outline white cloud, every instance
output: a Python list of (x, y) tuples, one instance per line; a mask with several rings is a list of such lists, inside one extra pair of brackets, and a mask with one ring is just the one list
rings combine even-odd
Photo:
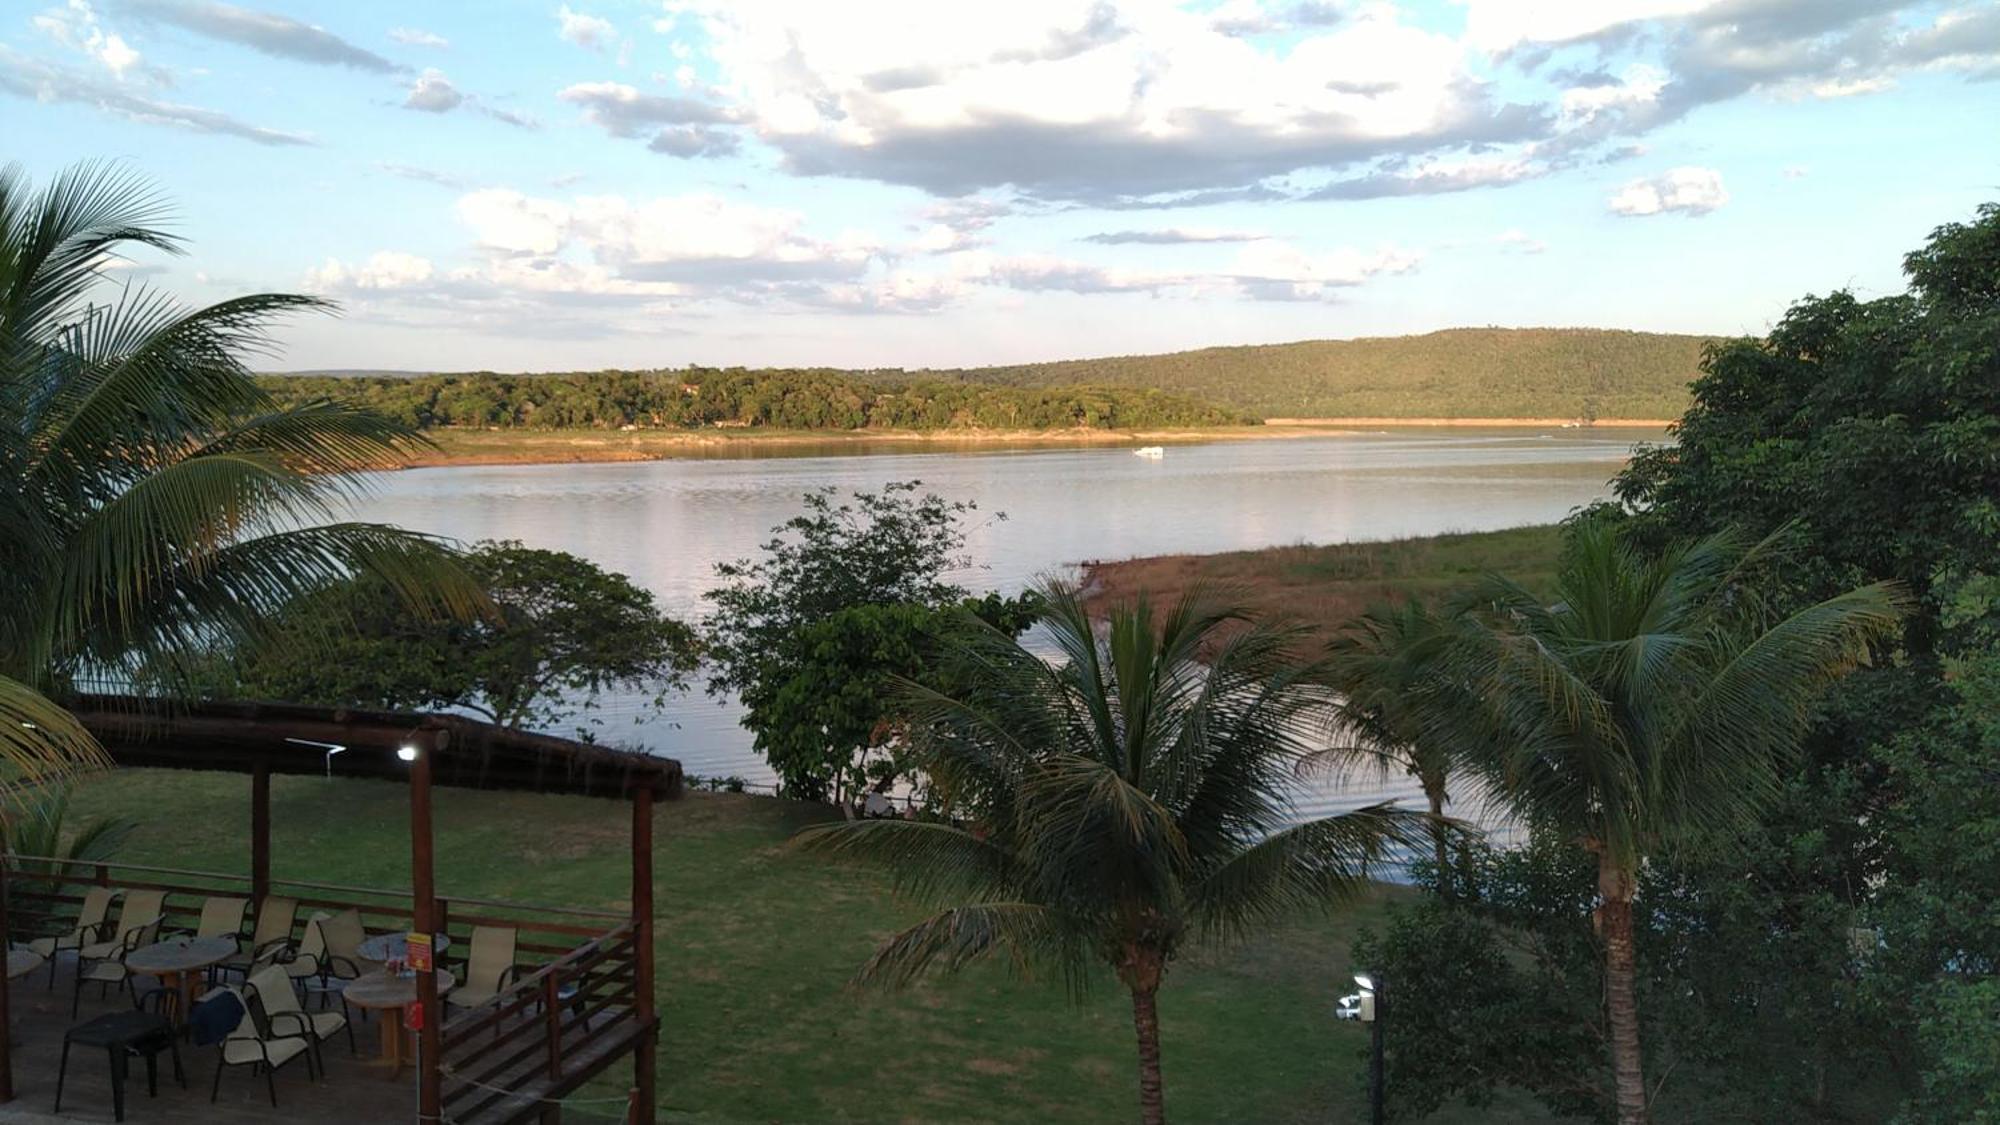
[(607, 19), (573, 10), (567, 5), (563, 5), (556, 14), (559, 25), (558, 33), (560, 38), (577, 46), (596, 51), (602, 51), (618, 38), (615, 27)]
[(421, 29), (406, 27), (395, 27), (387, 33), (392, 41), (405, 45), (437, 49), (449, 48), (449, 40), (443, 36)]
[(1086, 236), (1082, 241), (1105, 245), (1162, 245), (1249, 242), (1270, 237), (1262, 232), (1200, 227), (1176, 227), (1163, 229), (1110, 231)]
[(1453, 37), (1405, 23), (1386, 4), (1361, 7), (1330, 27), (1312, 27), (1276, 44), (1218, 31), (1206, 13), (1135, 0), (1030, 0), (987, 8), (898, 0), (864, 22), (843, 7), (810, 0), (777, 0), (751, 9), (717, 0), (685, 5), (701, 22), (723, 89), (763, 141), (775, 147), (796, 173), (849, 175), (907, 184), (950, 195), (1009, 184), (1034, 197), (1092, 202), (1243, 186), (1303, 169), (1341, 167), (1387, 155), (1532, 139), (1547, 130), (1545, 112), (1498, 103), (1487, 85), (1468, 70), (1464, 49)]
[(121, 80), (139, 63), (142, 56), (119, 35), (103, 28), (92, 5), (85, 0), (69, 0), (64, 6), (48, 8), (32, 18), (32, 25), (58, 43), (88, 56)]
[(1540, 254), (1548, 248), (1546, 243), (1529, 235), (1519, 228), (1511, 228), (1494, 237), (1494, 242), (1504, 248), (1525, 254)]
[(1260, 299), (1289, 300), (1309, 300), (1329, 298), (1337, 290), (1359, 285), (1378, 275), (1406, 273), (1416, 267), (1422, 255), (1402, 248), (1386, 247), (1371, 251), (1347, 248), (1316, 254), (1283, 242), (1261, 241), (1247, 245), (1224, 273), (1239, 284), (1246, 295)]
[(311, 291), (336, 293), (345, 292), (401, 290), (416, 287), (430, 280), (435, 272), (432, 263), (423, 257), (399, 251), (380, 251), (371, 255), (366, 262), (351, 266), (331, 257), (324, 265), (307, 273), (305, 283)]
[(427, 69), (410, 85), (408, 94), (403, 103), (404, 108), (436, 113), (448, 112), (465, 102), (466, 98), (446, 77), (443, 73), (434, 69)]
[(16, 52), (0, 43), (0, 91), (46, 103), (64, 102), (83, 105), (141, 124), (172, 126), (193, 132), (236, 137), (269, 146), (311, 145), (315, 142), (307, 135), (254, 125), (220, 111), (167, 101), (135, 93), (122, 84), (75, 72)]
[(141, 18), (171, 25), (215, 40), (236, 44), (270, 56), (317, 64), (341, 66), (379, 73), (397, 73), (408, 69), (326, 30), (280, 14), (243, 8), (213, 0), (124, 0), (123, 9)]
[(1625, 184), (1609, 201), (1609, 209), (1617, 214), (1634, 217), (1670, 213), (1698, 216), (1714, 211), (1729, 201), (1720, 171), (1694, 166), (1684, 166), (1671, 169), (1655, 177), (1634, 179)]
[(530, 197), (509, 189), (488, 189), (463, 196), (456, 209), (481, 246), (509, 257), (550, 260), (568, 253), (583, 255), (611, 276), (628, 281), (726, 285), (857, 276), (878, 250), (866, 236), (852, 235), (828, 240), (807, 235), (803, 213), (729, 201), (707, 193), (657, 197), (635, 203), (618, 196), (588, 196), (566, 201)]

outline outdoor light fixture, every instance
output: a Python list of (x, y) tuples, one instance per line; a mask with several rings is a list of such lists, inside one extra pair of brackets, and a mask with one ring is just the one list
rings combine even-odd
[(405, 762), (414, 762), (418, 756), (418, 750), (415, 745), (406, 743), (399, 747), (396, 753), (398, 758)]
[(1386, 1004), (1383, 992), (1372, 974), (1356, 973), (1352, 979), (1361, 990), (1360, 1019), (1371, 1026), (1371, 1051), (1369, 1081), (1371, 1120), (1375, 1125), (1384, 1125), (1385, 1113), (1384, 1037), (1383, 1018), (1386, 1013)]

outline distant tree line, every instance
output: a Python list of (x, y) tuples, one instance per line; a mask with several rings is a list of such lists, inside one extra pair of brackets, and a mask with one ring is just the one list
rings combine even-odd
[(523, 374), (470, 373), (403, 376), (266, 376), (262, 387), (284, 404), (331, 399), (362, 407), (415, 428), (687, 428), (741, 426), (807, 430), (1094, 429), (1171, 428), (1238, 424), (1255, 421), (1241, 412), (1154, 389), (1071, 386), (1059, 388), (1005, 387), (903, 377), (875, 379), (824, 369), (691, 369)]

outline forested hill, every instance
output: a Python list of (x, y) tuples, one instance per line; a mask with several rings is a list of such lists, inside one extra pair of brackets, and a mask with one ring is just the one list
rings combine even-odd
[(1234, 425), (1257, 421), (1252, 416), (1168, 392), (1135, 387), (1100, 388), (1082, 385), (1034, 388), (912, 377), (900, 372), (880, 379), (831, 370), (761, 370), (688, 368), (679, 370), (506, 374), (486, 372), (416, 375), (268, 375), (260, 380), (284, 404), (324, 398), (356, 403), (419, 428), (633, 428), (762, 427), (798, 430), (955, 430), (1165, 429)]
[(1192, 396), (1265, 417), (1537, 418), (1676, 418), (1687, 406), (1687, 384), (1696, 377), (1702, 348), (1712, 337), (1607, 330), (1463, 328), (1410, 336), (1213, 348), (1169, 354), (1104, 358), (912, 374), (1010, 386), (1141, 386)]
[(700, 368), (538, 374), (329, 372), (264, 377), (283, 402), (326, 397), (361, 403), (419, 427), (670, 428), (749, 426), (805, 430), (942, 430), (1161, 429), (1232, 425), (1273, 417), (1318, 418), (1668, 419), (1680, 416), (1707, 337), (1586, 329), (1453, 329), (1419, 336), (1316, 341), (996, 367), (940, 370), (726, 369)]

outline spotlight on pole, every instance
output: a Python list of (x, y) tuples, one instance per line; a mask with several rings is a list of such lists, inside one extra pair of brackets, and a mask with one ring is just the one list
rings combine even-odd
[(403, 762), (414, 762), (418, 756), (418, 748), (413, 744), (404, 744), (397, 749), (397, 757)]
[(1371, 1026), (1371, 1053), (1369, 1081), (1371, 1120), (1375, 1125), (1383, 1125), (1385, 1118), (1384, 1029), (1383, 1020), (1386, 1014), (1386, 998), (1382, 987), (1373, 974), (1355, 974), (1353, 979), (1361, 991), (1360, 1019)]

